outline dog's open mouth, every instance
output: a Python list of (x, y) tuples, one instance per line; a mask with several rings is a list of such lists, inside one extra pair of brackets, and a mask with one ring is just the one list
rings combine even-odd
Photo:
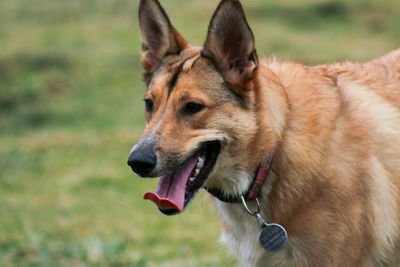
[(155, 192), (149, 192), (144, 195), (143, 199), (148, 199), (154, 202), (162, 213), (166, 215), (172, 215), (182, 212), (192, 199), (197, 192), (202, 186), (214, 167), (220, 151), (220, 143), (216, 141), (203, 143), (197, 151), (181, 166), (172, 173), (162, 176)]

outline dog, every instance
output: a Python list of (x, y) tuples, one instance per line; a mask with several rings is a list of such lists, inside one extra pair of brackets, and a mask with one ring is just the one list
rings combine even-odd
[[(222, 231), (221, 239), (244, 266), (400, 266), (400, 49), (364, 64), (348, 62), (310, 67), (257, 56), (253, 34), (247, 22), (244, 11), (238, 0), (222, 0), (212, 17), (204, 46), (198, 47), (190, 45), (172, 25), (166, 13), (157, 0), (140, 0), (139, 17), (142, 42), (141, 58), (147, 90), (144, 97), (147, 125), (142, 138), (132, 149), (127, 164), (141, 177), (161, 177), (155, 192), (146, 193), (144, 198), (152, 200), (164, 215), (180, 214), (187, 207), (199, 189), (204, 188), (210, 193), (220, 216)], [(280, 233), (289, 236), (281, 248), (274, 251), (260, 243), (260, 232), (270, 222), (282, 226)], [(244, 204), (249, 206), (251, 214), (245, 209)]]

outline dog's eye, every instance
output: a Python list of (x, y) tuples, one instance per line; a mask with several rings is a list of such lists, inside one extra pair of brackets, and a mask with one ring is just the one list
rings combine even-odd
[(144, 102), (145, 100), (145, 106), (146, 112), (151, 113), (153, 109), (153, 101), (149, 99), (145, 99)]
[(186, 104), (183, 109), (183, 113), (186, 115), (193, 115), (199, 112), (205, 108), (205, 106), (201, 104), (193, 102), (190, 102)]

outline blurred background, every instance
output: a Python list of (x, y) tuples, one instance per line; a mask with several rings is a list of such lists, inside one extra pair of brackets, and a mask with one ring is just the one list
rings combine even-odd
[[(141, 199), (144, 192), (155, 190), (156, 180), (137, 178), (125, 164), (131, 147), (138, 141), (145, 126), (142, 97), (145, 90), (139, 58), (140, 46), (137, 16), (138, 0), (0, 0), (0, 266), (237, 266), (235, 261), (218, 242), (220, 230), (217, 216), (207, 194), (202, 192), (185, 212), (178, 216), (166, 217), (160, 214), (153, 203)], [(396, 0), (325, 0), (242, 0), (248, 19), (255, 35), (259, 55), (273, 55), (283, 60), (294, 60), (307, 64), (323, 64), (335, 61), (350, 60), (366, 61), (400, 47), (400, 1)], [(205, 38), (208, 22), (219, 1), (191, 0), (161, 0), (172, 22), (185, 38), (195, 44), (202, 44)]]

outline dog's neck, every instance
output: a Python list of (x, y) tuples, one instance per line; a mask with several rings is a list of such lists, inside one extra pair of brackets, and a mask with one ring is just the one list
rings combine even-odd
[[(330, 130), (324, 127), (326, 122), (337, 119), (341, 106), (331, 100), (336, 98), (336, 91), (313, 86), (314, 80), (309, 79), (310, 75), (320, 74), (321, 84), (331, 88), (330, 79), (321, 69), (304, 67), (295, 69), (291, 72), (281, 72), (281, 68), (287, 67), (272, 61), (260, 64), (254, 80), (256, 97), (260, 102), (256, 105), (264, 110), (259, 112), (260, 136), (257, 145), (267, 144), (265, 149), (267, 150), (274, 146), (276, 150), (272, 172), (273, 184), (267, 189), (268, 185), (264, 185), (261, 197), (269, 200), (267, 210), (273, 221), (282, 222), (302, 211), (314, 198), (319, 197), (316, 188), (322, 188), (325, 181), (324, 174), (319, 174), (314, 172), (323, 161), (326, 148), (322, 144), (329, 144)], [(299, 102), (299, 96), (306, 94), (311, 96)], [(310, 144), (309, 140), (313, 140), (312, 146), (306, 146), (303, 144)], [(324, 109), (315, 109), (320, 105), (324, 105)], [(303, 88), (298, 85), (298, 81), (302, 81)], [(270, 114), (268, 117), (263, 114)]]
[(274, 157), (274, 151), (271, 151), (263, 160), (259, 165), (253, 176), (253, 180), (251, 184), (244, 194), (240, 195), (228, 195), (217, 189), (213, 188), (209, 188), (205, 187), (205, 190), (218, 199), (223, 202), (230, 203), (237, 203), (241, 202), (243, 198), (248, 201), (254, 200), (259, 197), (261, 189), (265, 182), (268, 178), (269, 170), (270, 172), (272, 164)]
[[(268, 153), (273, 150), (275, 151), (274, 160), (271, 170), (266, 181), (262, 187), (260, 195), (261, 200), (264, 204), (265, 213), (268, 213), (273, 221), (283, 223), (293, 216), (300, 210), (308, 205), (313, 198), (317, 197), (317, 185), (325, 182), (311, 171), (319, 168), (315, 167), (322, 162), (324, 148), (319, 147), (319, 144), (326, 143), (324, 140), (327, 136), (328, 129), (321, 128), (324, 120), (332, 120), (338, 114), (334, 106), (327, 107), (327, 110), (315, 110), (315, 106), (327, 102), (335, 92), (314, 92), (317, 97), (306, 102), (297, 101), (300, 94), (308, 94), (310, 90), (318, 90), (310, 84), (308, 88), (299, 88), (296, 83), (301, 79), (306, 80), (310, 72), (321, 71), (305, 67), (296, 73), (282, 74), (280, 70), (281, 66), (272, 62), (261, 62), (254, 75), (253, 79), (249, 84), (248, 97), (252, 99), (256, 117), (258, 129), (253, 139), (243, 151), (248, 159), (246, 173), (251, 176)], [(314, 142), (314, 146), (310, 147), (303, 146), (304, 141), (300, 138), (308, 138)], [(328, 80), (326, 76), (321, 75), (321, 79)], [(304, 117), (298, 114), (309, 114)], [(309, 124), (317, 126), (309, 128)], [(302, 135), (298, 136), (298, 131), (302, 132)]]

